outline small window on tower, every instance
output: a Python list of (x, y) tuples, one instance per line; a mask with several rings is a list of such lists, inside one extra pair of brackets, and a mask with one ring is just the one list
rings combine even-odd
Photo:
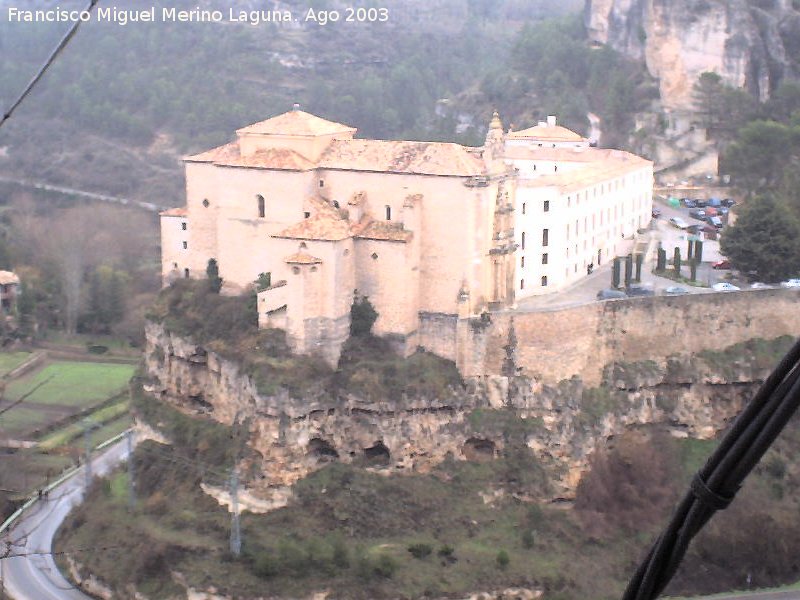
[(391, 206), (387, 205), (386, 204), (385, 209), (386, 219), (387, 221), (391, 220)]
[(524, 289), (525, 285), (525, 283), (524, 279), (521, 279), (520, 282), (520, 288), (521, 290)]
[(311, 213), (307, 211), (305, 212), (304, 213), (304, 218), (306, 219), (310, 218), (311, 214)]
[(257, 200), (258, 218), (265, 218), (265, 198), (261, 195), (257, 195)]
[(320, 179), (319, 182), (319, 187), (322, 188), (324, 187), (324, 180)]
[(184, 276), (185, 278), (189, 278), (190, 276), (190, 270), (187, 268), (185, 268), (184, 271)]
[(542, 276), (541, 279), (541, 285), (542, 287), (546, 287), (548, 285), (547, 276)]
[(188, 242), (184, 241), (183, 240), (182, 245), (183, 249), (187, 249), (188, 247)]
[(545, 200), (543, 203), (543, 212), (549, 212), (550, 208), (550, 204), (549, 200)]
[(202, 201), (202, 205), (207, 208), (208, 206), (209, 208), (210, 203), (207, 198)]
[(186, 222), (182, 222), (181, 225), (182, 230), (187, 230), (187, 224)]

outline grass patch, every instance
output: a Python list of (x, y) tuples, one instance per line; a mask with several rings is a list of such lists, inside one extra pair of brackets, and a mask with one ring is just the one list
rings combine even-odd
[(32, 355), (28, 352), (17, 352), (7, 353), (0, 353), (0, 377), (4, 376), (23, 363)]
[[(93, 424), (101, 426), (101, 430), (93, 429), (92, 437), (102, 440), (104, 425), (110, 422), (130, 423), (130, 419), (124, 420), (120, 419), (129, 413), (129, 404), (126, 397), (112, 404), (103, 407), (86, 416)], [(44, 450), (50, 450), (66, 444), (82, 434), (84, 427), (81, 422), (76, 422), (49, 434), (39, 442), (39, 447)], [(119, 425), (115, 425), (114, 430), (118, 429)], [(124, 431), (125, 427), (116, 433)], [(107, 439), (116, 434), (111, 434)]]
[(63, 406), (75, 408), (89, 406), (107, 398), (124, 389), (135, 370), (135, 366), (124, 364), (69, 362), (55, 362), (47, 365), (42, 369), (12, 382), (7, 388), (5, 394), (9, 400), (17, 400), (38, 385), (43, 384), (26, 398), (26, 402)]

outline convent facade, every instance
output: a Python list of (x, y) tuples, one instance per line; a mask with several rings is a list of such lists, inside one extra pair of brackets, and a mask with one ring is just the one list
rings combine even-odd
[[(631, 178), (624, 193), (613, 183), (621, 176), (620, 165), (604, 170), (600, 163), (612, 157), (594, 148), (574, 148), (584, 159), (558, 160), (558, 168), (534, 184), (551, 160), (550, 154), (537, 158), (538, 152), (572, 151), (541, 140), (554, 132), (550, 126), (505, 134), (495, 113), (483, 147), (473, 148), (450, 143), (355, 139), (356, 129), (296, 109), (239, 130), (232, 143), (186, 158), (187, 206), (161, 213), (162, 274), (165, 285), (178, 277), (205, 277), (209, 259), (216, 259), (224, 282), (223, 293), (240, 293), (260, 279), (262, 285), (258, 295), (259, 326), (284, 328), (291, 346), (298, 352), (318, 353), (334, 364), (349, 333), (350, 310), (355, 294), (368, 297), (379, 314), (373, 332), (391, 338), (404, 355), (422, 346), (457, 361), (456, 323), (492, 310), (513, 308), (516, 298), (540, 291), (524, 282), (543, 277), (525, 257), (543, 253), (528, 242), (560, 211), (559, 222), (577, 221), (628, 195), (633, 185), (641, 189), (642, 205), (622, 219), (622, 235), (629, 234), (633, 225), (639, 226), (652, 189), (652, 163), (621, 152), (644, 175)], [(572, 184), (560, 179), (572, 172), (575, 178), (589, 155), (597, 157), (580, 182), (581, 202), (571, 203)], [(601, 259), (613, 256), (614, 246), (610, 239), (598, 245)], [(548, 272), (548, 292), (575, 278), (565, 276), (562, 282)], [(586, 192), (590, 180), (604, 187), (599, 199)], [(551, 216), (538, 213), (532, 208), (549, 198)], [(589, 258), (588, 244), (577, 264)]]

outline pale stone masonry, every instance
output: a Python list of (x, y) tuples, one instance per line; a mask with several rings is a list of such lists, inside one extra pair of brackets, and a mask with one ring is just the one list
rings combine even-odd
[[(520, 239), (515, 224), (521, 221), (518, 182), (537, 178), (528, 173), (530, 155), (545, 149), (563, 151), (584, 150), (582, 137), (554, 124), (505, 135), (499, 117), (494, 114), (483, 148), (472, 148), (450, 143), (354, 139), (355, 129), (296, 109), (239, 130), (235, 142), (186, 158), (187, 207), (162, 212), (162, 273), (165, 284), (179, 277), (204, 277), (209, 258), (217, 259), (225, 293), (240, 293), (260, 279), (270, 285), (258, 292), (259, 326), (285, 328), (289, 342), (297, 352), (318, 353), (334, 364), (349, 331), (349, 313), (355, 293), (369, 297), (379, 314), (373, 332), (391, 338), (404, 355), (422, 345), (454, 360), (459, 355), (457, 324), (491, 310), (512, 308), (520, 291)], [(652, 164), (639, 160), (638, 166), (650, 169), (650, 180), (636, 180), (642, 189), (652, 183)], [(594, 163), (591, 176), (603, 181), (610, 176)], [(545, 180), (543, 190), (559, 184)]]

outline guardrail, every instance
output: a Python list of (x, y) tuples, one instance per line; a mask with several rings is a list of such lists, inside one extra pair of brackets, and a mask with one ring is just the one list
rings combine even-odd
[[(3, 522), (0, 526), (0, 535), (7, 531), (21, 515), (41, 498), (37, 492), (30, 497), (27, 501)], [(44, 488), (42, 491), (48, 493), (60, 485), (68, 479), (78, 474), (85, 465), (73, 468), (67, 471), (54, 481)], [(93, 450), (101, 450), (123, 439), (132, 430), (129, 429), (95, 446)]]

